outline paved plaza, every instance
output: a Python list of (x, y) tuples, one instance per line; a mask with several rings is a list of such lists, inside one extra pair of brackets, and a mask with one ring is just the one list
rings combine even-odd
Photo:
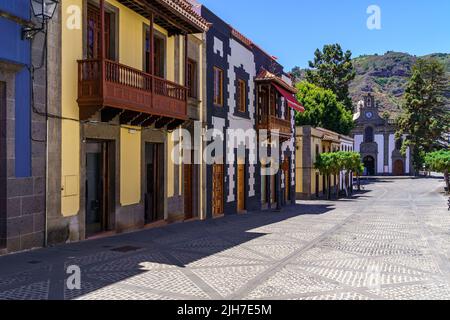
[[(0, 299), (321, 299), (450, 299), (450, 217), (443, 194), (439, 193), (443, 186), (442, 179), (386, 179), (371, 180), (361, 193), (352, 198), (338, 201), (302, 201), (298, 205), (279, 212), (256, 213), (222, 218), (204, 222), (197, 221), (94, 240), (0, 257)], [(69, 290), (66, 285), (66, 270), (71, 264), (81, 268), (81, 290)]]

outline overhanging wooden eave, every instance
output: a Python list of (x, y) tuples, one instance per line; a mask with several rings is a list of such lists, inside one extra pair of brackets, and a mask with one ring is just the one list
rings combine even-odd
[(208, 31), (209, 25), (204, 19), (193, 12), (189, 12), (179, 6), (179, 10), (175, 9), (177, 5), (176, 1), (170, 0), (117, 0), (117, 1), (146, 18), (150, 20), (150, 14), (152, 11), (155, 15), (155, 23), (159, 25), (168, 31), (170, 35), (177, 34), (187, 34), (202, 33)]

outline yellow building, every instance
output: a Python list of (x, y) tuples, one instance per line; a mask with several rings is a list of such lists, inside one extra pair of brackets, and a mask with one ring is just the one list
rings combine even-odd
[[(302, 126), (296, 128), (296, 191), (297, 199), (314, 199), (326, 196), (327, 181), (325, 176), (320, 174), (319, 170), (314, 168), (314, 164), (319, 154), (323, 153), (336, 152), (340, 150), (340, 143), (339, 134), (332, 131), (321, 128), (314, 128), (310, 126)], [(330, 187), (333, 189), (339, 181), (339, 176), (330, 178)]]
[[(55, 164), (48, 176), (48, 207), (47, 225), (48, 243), (80, 240), (106, 232), (120, 232), (155, 223), (204, 217), (204, 200), (201, 191), (204, 185), (204, 164), (178, 165), (171, 155), (179, 137), (176, 129), (181, 126), (193, 133), (195, 120), (199, 122), (202, 129), (206, 111), (201, 101), (205, 101), (205, 56), (204, 35), (209, 25), (185, 0), (136, 1), (130, 0), (63, 0), (57, 18), (62, 45), (51, 52), (60, 60), (60, 73), (53, 75), (58, 93), (51, 106), (62, 117), (51, 121), (49, 141), (49, 163)], [(203, 145), (198, 145), (191, 154), (202, 154)]]

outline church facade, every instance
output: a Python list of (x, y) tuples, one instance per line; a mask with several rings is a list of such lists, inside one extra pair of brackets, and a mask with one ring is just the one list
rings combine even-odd
[(402, 141), (395, 138), (396, 127), (394, 121), (382, 116), (379, 112), (379, 105), (372, 94), (368, 93), (358, 104), (356, 112), (354, 115), (355, 127), (352, 133), (354, 139), (355, 151), (360, 153), (365, 169), (365, 175), (373, 176), (374, 175), (391, 175), (396, 176), (409, 175), (413, 175), (413, 169), (410, 149), (408, 148), (406, 154), (402, 155), (400, 151), (402, 145)]

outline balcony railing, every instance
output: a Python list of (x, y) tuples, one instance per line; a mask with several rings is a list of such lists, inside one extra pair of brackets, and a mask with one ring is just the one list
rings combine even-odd
[(157, 116), (183, 120), (187, 119), (187, 88), (175, 83), (149, 74), (134, 68), (106, 59), (88, 59), (78, 61), (78, 103), (80, 107), (80, 118), (83, 120), (88, 118), (103, 107), (109, 107), (126, 110)]
[(278, 131), (281, 138), (283, 138), (290, 139), (292, 135), (292, 126), (290, 121), (288, 120), (282, 119), (272, 115), (268, 116), (269, 115), (264, 115), (265, 116), (262, 116), (259, 125), (258, 123), (258, 128), (259, 130), (264, 129), (269, 131), (270, 132)]

